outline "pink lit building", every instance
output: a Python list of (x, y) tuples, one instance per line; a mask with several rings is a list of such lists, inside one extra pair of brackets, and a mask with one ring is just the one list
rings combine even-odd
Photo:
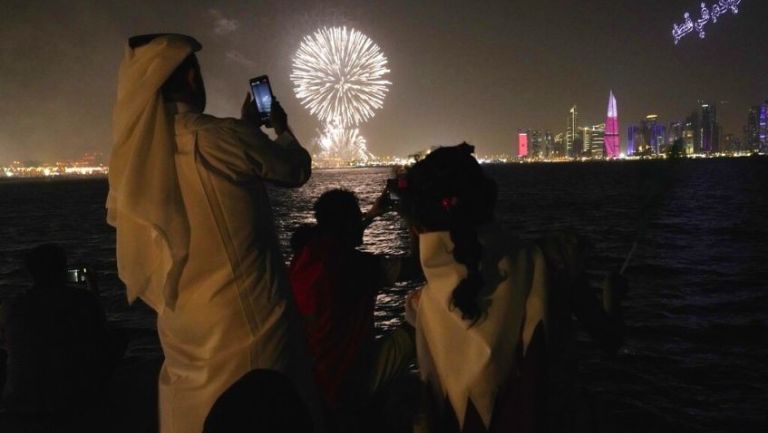
[(518, 157), (522, 158), (527, 157), (528, 153), (528, 134), (525, 132), (518, 132)]
[(616, 99), (611, 90), (610, 94), (607, 113), (605, 132), (605, 158), (616, 158), (620, 156), (621, 150), (620, 144), (619, 125)]

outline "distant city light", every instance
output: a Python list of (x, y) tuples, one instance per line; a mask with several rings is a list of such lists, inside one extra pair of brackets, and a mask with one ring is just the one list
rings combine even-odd
[(677, 45), (681, 39), (695, 30), (701, 39), (706, 37), (705, 27), (709, 22), (716, 23), (720, 16), (730, 11), (735, 15), (739, 12), (739, 5), (742, 0), (720, 0), (707, 9), (705, 2), (701, 2), (701, 17), (694, 22), (689, 12), (684, 12), (684, 21), (680, 24), (674, 23), (672, 33), (675, 45)]
[(0, 178), (4, 177), (9, 178), (25, 178), (48, 177), (71, 176), (104, 176), (108, 174), (108, 167), (102, 164), (103, 155), (99, 153), (87, 153), (77, 160), (59, 161), (53, 163), (31, 162), (13, 161), (8, 167), (0, 167)]

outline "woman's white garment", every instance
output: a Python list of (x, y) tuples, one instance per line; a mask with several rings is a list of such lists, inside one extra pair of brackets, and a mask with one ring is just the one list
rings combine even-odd
[(419, 368), (422, 379), (434, 386), (438, 396), (447, 396), (461, 426), (463, 426), (467, 404), (471, 399), (486, 427), (490, 426), (495, 402), (516, 362), (517, 345), (522, 326), (524, 345), (529, 341), (536, 325), (546, 318), (546, 267), (542, 251), (535, 247), (512, 249), (515, 243), (506, 239), (496, 227), (485, 227), (479, 231), (479, 239), (484, 250), (480, 269), (486, 286), (480, 296), (487, 313), (473, 326), (461, 317), (461, 312), (451, 306), (452, 291), (467, 274), (467, 267), (455, 261), (452, 254), (454, 245), (448, 232), (433, 232), (420, 234), (420, 257), (427, 284), (421, 289), (416, 316), (416, 337)]
[(299, 330), (295, 329), (294, 310), (274, 228), (272, 214), (263, 179), (296, 186), (305, 182), (310, 174), (310, 157), (289, 132), (272, 141), (258, 129), (235, 119), (220, 119), (190, 111), (187, 106), (164, 105), (158, 90), (168, 75), (194, 48), (183, 39), (163, 37), (128, 53), (121, 69), (118, 100), (115, 112), (115, 147), (110, 167), (109, 222), (118, 228), (118, 267), (131, 299), (140, 297), (158, 312), (158, 329), (165, 357), (159, 384), (161, 433), (200, 433), (204, 419), (218, 396), (245, 373), (256, 368), (277, 369), (292, 377), (305, 397), (311, 391), (311, 378)]

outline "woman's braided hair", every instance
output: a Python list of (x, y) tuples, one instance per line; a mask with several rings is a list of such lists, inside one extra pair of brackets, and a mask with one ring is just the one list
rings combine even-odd
[(401, 211), (410, 222), (431, 231), (449, 231), (454, 245), (453, 257), (456, 261), (466, 266), (468, 274), (452, 292), (452, 306), (459, 309), (463, 319), (476, 323), (484, 313), (478, 298), (484, 283), (479, 267), (482, 255), (482, 247), (478, 240), (476, 228), (480, 225), (492, 221), (497, 193), (496, 183), (485, 175), (477, 160), (473, 157), (474, 147), (466, 143), (455, 146), (438, 148), (416, 164), (407, 172), (405, 186), (401, 191)]

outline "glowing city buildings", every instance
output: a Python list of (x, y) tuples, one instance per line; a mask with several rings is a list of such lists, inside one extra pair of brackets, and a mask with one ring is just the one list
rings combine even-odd
[(635, 125), (631, 125), (633, 126), (628, 127), (627, 134), (627, 143), (626, 156), (634, 156), (638, 149), (639, 145), (642, 141), (642, 136), (640, 128)]
[(768, 153), (768, 101), (757, 106), (753, 106), (749, 111), (745, 141), (750, 151), (759, 151), (763, 153)]
[(528, 156), (528, 132), (518, 132), (518, 158), (524, 158)]
[(701, 147), (700, 151), (703, 153), (711, 153), (719, 151), (719, 127), (717, 120), (716, 105), (703, 103), (701, 106)]
[(605, 123), (588, 127), (579, 128), (583, 133), (583, 147), (582, 155), (591, 158), (598, 158), (598, 159), (606, 157), (605, 149), (606, 149), (605, 143), (606, 127)]
[(574, 145), (577, 141), (577, 137), (578, 131), (577, 126), (578, 118), (577, 107), (574, 105), (569, 112), (567, 123), (565, 141), (565, 156), (571, 158), (576, 157), (581, 151), (581, 149), (576, 149)]
[(619, 157), (621, 152), (620, 141), (618, 115), (616, 99), (611, 90), (609, 98), (605, 128), (604, 142), (605, 150), (604, 156), (607, 158), (615, 158)]

